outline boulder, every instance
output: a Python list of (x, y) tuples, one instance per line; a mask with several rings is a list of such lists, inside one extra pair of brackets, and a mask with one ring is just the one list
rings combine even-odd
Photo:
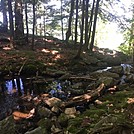
[(43, 107), (39, 107), (37, 113), (38, 111), (39, 116), (42, 118), (49, 118), (52, 114), (51, 110), (50, 110), (47, 108)]
[(10, 116), (4, 119), (5, 120), (0, 121), (0, 133), (3, 134), (15, 134), (15, 126), (16, 126), (14, 121), (13, 116)]
[(31, 131), (26, 132), (25, 134), (38, 134), (36, 133), (41, 134), (47, 134), (46, 130), (41, 128), (42, 127), (39, 127)]
[(60, 106), (62, 102), (61, 100), (55, 97), (51, 98), (43, 101), (50, 107), (57, 106)]

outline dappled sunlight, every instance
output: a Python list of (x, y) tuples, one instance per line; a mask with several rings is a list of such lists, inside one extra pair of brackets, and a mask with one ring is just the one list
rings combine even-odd
[(83, 55), (84, 54), (87, 52), (83, 51)]
[(61, 55), (59, 54), (57, 54), (54, 59), (54, 60), (61, 59)]
[(54, 63), (49, 63), (51, 62), (48, 63), (46, 64), (51, 66), (56, 64)]
[(53, 40), (45, 39), (44, 40), (49, 43), (54, 43), (54, 41)]
[(50, 53), (50, 50), (46, 49), (43, 48), (41, 51), (46, 53)]
[(60, 51), (55, 50), (51, 50), (45, 49), (44, 48), (40, 51), (47, 53), (50, 53), (54, 55), (58, 53)]
[(11, 48), (9, 47), (3, 47), (3, 50), (11, 50)]
[(58, 51), (56, 50), (52, 50), (51, 52), (53, 55), (58, 53)]

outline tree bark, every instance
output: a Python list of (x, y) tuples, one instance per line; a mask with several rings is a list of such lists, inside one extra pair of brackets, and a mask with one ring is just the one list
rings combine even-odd
[(61, 26), (62, 36), (62, 40), (64, 40), (64, 35), (63, 22), (63, 1), (61, 0)]
[(76, 56), (76, 58), (80, 58), (82, 50), (83, 42), (84, 28), (84, 13), (85, 9), (84, 11), (85, 7), (85, 0), (83, 0), (82, 5), (82, 20), (81, 18), (82, 23), (81, 27), (81, 31), (80, 44), (78, 52)]
[(27, 7), (27, 1), (25, 4), (25, 13), (26, 25), (26, 32), (27, 30), (26, 35), (26, 40), (28, 44), (29, 33), (28, 22)]
[(22, 5), (22, 1), (20, 0), (15, 0), (15, 38), (17, 39), (24, 36), (24, 32), (23, 19), (23, 14)]
[(78, 0), (76, 0), (76, 14), (75, 27), (75, 44), (77, 44), (77, 38), (78, 36), (77, 31), (78, 19)]
[(13, 17), (12, 4), (11, 5), (12, 1), (13, 0), (8, 0), (8, 8), (9, 16), (10, 30), (10, 40), (12, 43), (13, 45), (14, 39), (14, 28)]
[(86, 45), (87, 45), (86, 47), (88, 50), (89, 46), (90, 45), (88, 45), (90, 41), (92, 30), (92, 24), (94, 12), (95, 6), (95, 0), (93, 0), (93, 2), (92, 6), (90, 19), (89, 24), (89, 31), (88, 40)]
[(33, 29), (32, 33), (33, 31), (32, 36), (32, 50), (34, 50), (34, 46), (35, 34), (35, 20), (36, 22), (35, 17), (35, 0), (33, 0)]
[(91, 38), (90, 51), (92, 52), (93, 47), (94, 45), (95, 35), (96, 29), (97, 17), (98, 13), (99, 5), (100, 0), (97, 0), (96, 4), (95, 13), (93, 27), (92, 38)]
[(5, 0), (1, 0), (1, 4), (3, 16), (3, 23), (5, 27), (5, 32), (7, 32), (8, 28), (8, 23), (7, 16), (6, 5)]
[(71, 1), (71, 7), (70, 14), (69, 18), (68, 29), (66, 33), (66, 43), (68, 43), (69, 39), (69, 38), (71, 35), (71, 27), (72, 19), (74, 11), (74, 2), (76, 1), (72, 0)]
[(89, 15), (88, 14), (89, 0), (86, 0), (86, 4), (85, 17), (85, 46), (88, 46), (88, 32), (89, 28), (88, 21)]

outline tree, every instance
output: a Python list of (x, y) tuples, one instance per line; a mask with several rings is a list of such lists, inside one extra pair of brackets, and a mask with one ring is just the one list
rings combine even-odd
[(35, 7), (36, 3), (35, 0), (33, 0), (32, 7), (33, 5), (33, 25), (32, 38), (32, 51), (34, 49), (34, 45), (35, 33), (35, 23), (36, 25), (35, 21), (36, 23), (35, 16)]
[(6, 5), (6, 1), (5, 0), (1, 0), (1, 4), (3, 16), (3, 23), (5, 28), (5, 32), (7, 32), (8, 28), (8, 24), (7, 15)]
[(100, 0), (97, 0), (96, 5), (94, 18), (93, 29), (91, 40), (90, 47), (90, 51), (92, 51), (94, 45), (95, 33), (96, 29), (97, 17), (98, 13), (99, 5)]
[(19, 39), (19, 38), (24, 36), (24, 32), (23, 19), (23, 15), (22, 2), (21, 0), (15, 0), (15, 38), (18, 39)]
[(12, 4), (11, 5), (12, 1), (13, 0), (8, 0), (8, 8), (9, 16), (10, 30), (10, 39), (13, 44), (14, 41), (14, 28), (13, 17)]
[(63, 6), (62, 8), (63, 4), (63, 1), (61, 0), (61, 26), (62, 36), (62, 40), (64, 40), (64, 35), (63, 22)]
[(89, 9), (89, 0), (86, 0), (86, 4), (85, 8), (86, 6), (85, 13), (85, 45), (88, 46), (88, 33), (89, 27), (88, 23), (89, 15), (88, 11)]
[(78, 37), (77, 31), (78, 27), (77, 29), (78, 25), (78, 0), (76, 0), (76, 13), (75, 26), (75, 44), (77, 44), (77, 35)]
[(84, 13), (85, 9), (85, 0), (83, 0), (82, 3), (82, 18), (81, 19), (82, 23), (81, 27), (81, 31), (80, 44), (78, 52), (76, 56), (76, 58), (80, 58), (81, 53), (83, 44), (83, 40), (84, 30), (84, 15), (85, 11)]
[(26, 35), (26, 42), (28, 43), (29, 34), (28, 21), (28, 16), (27, 11), (28, 13), (27, 8), (27, 2), (25, 2), (25, 16), (26, 28), (26, 32), (27, 30)]
[(68, 44), (69, 38), (71, 35), (71, 25), (74, 11), (74, 2), (76, 1), (72, 0), (71, 1), (71, 6), (69, 20), (68, 25), (68, 29), (66, 33), (66, 41)]

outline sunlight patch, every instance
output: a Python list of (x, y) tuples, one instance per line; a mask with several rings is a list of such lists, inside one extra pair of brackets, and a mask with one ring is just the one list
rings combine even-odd
[(49, 53), (50, 53), (50, 50), (46, 49), (42, 49), (42, 52)]

